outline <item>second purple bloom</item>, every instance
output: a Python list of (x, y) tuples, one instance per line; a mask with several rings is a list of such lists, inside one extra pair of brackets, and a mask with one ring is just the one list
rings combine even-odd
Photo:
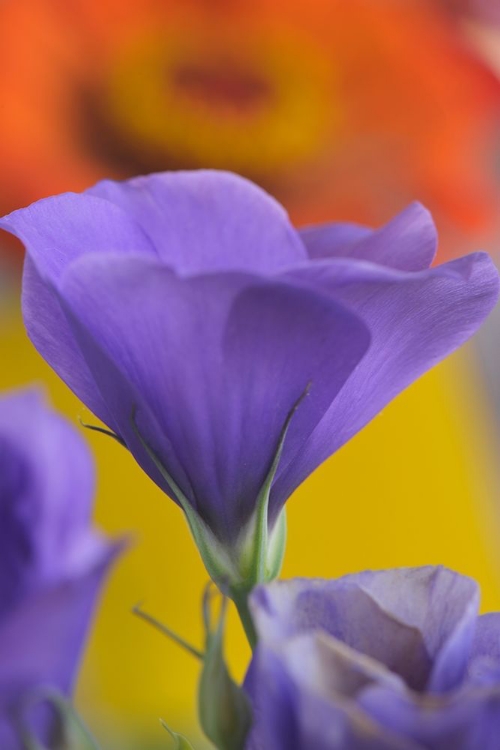
[(479, 589), (473, 580), (445, 568), (429, 566), (352, 574), (336, 580), (294, 579), (256, 588), (250, 602), (260, 640), (245, 683), (252, 701), (254, 722), (245, 750), (410, 750), (498, 750), (500, 726), (500, 612), (478, 616)]

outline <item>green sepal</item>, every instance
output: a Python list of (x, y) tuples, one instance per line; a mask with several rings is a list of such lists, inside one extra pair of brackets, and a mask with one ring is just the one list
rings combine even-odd
[(127, 448), (125, 441), (117, 434), (111, 430), (97, 425), (93, 425), (85, 422), (80, 418), (79, 419), (80, 423), (82, 427), (91, 431), (110, 437), (121, 445), (122, 447)]
[(286, 437), (292, 420), (301, 403), (309, 395), (310, 383), (296, 401), (289, 412), (282, 429), (274, 457), (265, 480), (258, 496), (254, 528), (251, 540), (250, 559), (249, 569), (245, 577), (248, 588), (253, 588), (256, 584), (270, 582), (279, 574), (283, 560), (286, 541), (286, 520), (285, 511), (283, 510), (275, 525), (271, 537), (269, 536), (268, 511), (270, 494), (282, 454)]
[(269, 543), (267, 555), (267, 565), (265, 582), (270, 582), (276, 579), (280, 574), (282, 566), (286, 547), (287, 535), (287, 520), (285, 507), (283, 508), (275, 524), (275, 526), (269, 539)]
[(205, 656), (199, 684), (198, 699), (200, 724), (205, 734), (219, 750), (242, 750), (252, 721), (251, 708), (247, 697), (242, 688), (236, 684), (230, 675), (224, 659), (223, 650), (223, 639), (227, 599), (223, 597), (219, 618), (215, 628), (211, 629), (209, 606), (209, 593), (207, 592), (204, 602), (204, 617), (206, 633), (206, 643)]
[[(256, 585), (274, 580), (279, 574), (283, 560), (286, 543), (286, 517), (284, 508), (270, 532), (268, 515), (270, 494), (282, 454), (286, 437), (292, 420), (297, 410), (310, 391), (310, 383), (303, 392), (290, 409), (280, 434), (274, 455), (256, 501), (255, 511), (236, 541), (230, 546), (223, 545), (195, 510), (166, 468), (153, 448), (141, 434), (136, 421), (136, 407), (132, 409), (131, 423), (139, 441), (184, 512), (193, 537), (209, 575), (223, 593), (229, 595), (235, 602), (240, 612), (247, 607), (248, 594)], [(252, 646), (255, 641), (250, 628), (245, 626)]]
[[(49, 690), (40, 690), (30, 694), (26, 699), (23, 708), (24, 713), (38, 703), (50, 703), (56, 712), (60, 721), (60, 740), (56, 746), (62, 750), (99, 750), (99, 746), (70, 703), (59, 693)], [(20, 722), (22, 743), (24, 750), (50, 750), (34, 736), (21, 717)]]
[(49, 750), (46, 746), (41, 744), (34, 735), (32, 735), (29, 731), (25, 730), (21, 732), (21, 737), (23, 748), (23, 750)]
[(194, 749), (190, 742), (182, 735), (178, 733), (173, 731), (162, 719), (160, 722), (164, 728), (171, 736), (175, 743), (174, 750), (194, 750)]

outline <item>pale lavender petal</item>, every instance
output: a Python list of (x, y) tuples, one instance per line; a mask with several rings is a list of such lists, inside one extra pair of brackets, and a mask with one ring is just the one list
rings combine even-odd
[(482, 657), (488, 657), (492, 659), (500, 661), (500, 613), (495, 612), (482, 615), (477, 619), (476, 628), (472, 647), (471, 658)]
[[(477, 618), (477, 587), (472, 580), (443, 568), (424, 567), (354, 574), (332, 581), (298, 579), (259, 586), (251, 595), (251, 608), (259, 639), (245, 683), (255, 711), (255, 723), (250, 736), (249, 750), (271, 747), (318, 748), (344, 750), (407, 748), (426, 750), (497, 750), (500, 727), (500, 674), (497, 668), (481, 675), (466, 673), (466, 666), (473, 667), (482, 659), (498, 660), (500, 634), (498, 613)], [(414, 633), (419, 634), (425, 651), (415, 648)]]
[(324, 701), (318, 698), (314, 693), (308, 692), (300, 695), (301, 739), (300, 750), (357, 750), (428, 750), (425, 746), (375, 721), (354, 703), (350, 703), (339, 697), (338, 702)]
[(300, 235), (312, 259), (335, 257), (343, 257), (364, 260), (405, 271), (417, 271), (427, 269), (434, 259), (437, 247), (437, 233), (431, 214), (420, 203), (413, 203), (380, 229), (374, 230), (354, 224), (336, 223), (306, 227), (300, 231)]
[(355, 574), (331, 581), (302, 579), (275, 583), (257, 589), (252, 596), (252, 608), (259, 637), (276, 642), (300, 633), (322, 630), (359, 652), (376, 660), (401, 677), (415, 690), (443, 691), (457, 685), (465, 674), (478, 609), (478, 590), (473, 581), (443, 568), (424, 567)]
[(250, 697), (254, 713), (254, 723), (248, 742), (248, 750), (264, 750), (268, 748), (307, 750), (311, 748), (329, 750), (419, 750), (420, 746), (403, 736), (399, 736), (373, 720), (357, 705), (357, 698), (372, 684), (391, 682), (391, 676), (370, 660), (357, 654), (333, 639), (320, 634), (295, 637), (279, 644), (259, 643), (245, 682), (245, 688)]
[(404, 695), (379, 686), (366, 691), (358, 698), (361, 708), (374, 719), (390, 729), (419, 743), (428, 750), (497, 750), (500, 730), (500, 693), (499, 689), (452, 692), (437, 700), (424, 698), (420, 701), (410, 694)]
[(424, 687), (430, 692), (446, 692), (460, 684), (465, 674), (475, 631), (479, 604), (479, 588), (473, 580), (443, 567), (428, 566), (421, 568), (402, 568), (391, 571), (365, 572), (354, 576), (360, 586), (380, 607), (394, 618), (412, 628), (416, 628), (423, 638), (426, 650), (431, 660), (431, 669)]
[(142, 228), (154, 245), (163, 262), (182, 273), (196, 273), (204, 271), (243, 270), (272, 272), (286, 266), (306, 260), (307, 254), (302, 242), (293, 228), (283, 207), (270, 196), (248, 180), (230, 173), (205, 170), (187, 172), (159, 173), (122, 182), (102, 181), (87, 192), (105, 199), (123, 208)]
[(259, 591), (252, 598), (252, 609), (260, 638), (278, 640), (300, 633), (324, 631), (366, 656), (379, 661), (395, 673), (400, 675), (415, 689), (423, 689), (429, 676), (432, 665), (431, 659), (426, 649), (423, 635), (414, 627), (395, 618), (391, 612), (387, 612), (361, 588), (351, 576), (337, 581), (311, 581), (296, 579), (290, 582), (283, 582)]
[(274, 647), (285, 657), (289, 674), (304, 687), (328, 700), (334, 701), (340, 697), (354, 700), (371, 684), (383, 685), (397, 692), (405, 692), (405, 683), (399, 676), (392, 672), (382, 663), (345, 643), (320, 628), (289, 637), (281, 643), (274, 643)]
[(482, 615), (477, 620), (468, 669), (468, 679), (471, 684), (500, 686), (500, 613), (494, 612)]

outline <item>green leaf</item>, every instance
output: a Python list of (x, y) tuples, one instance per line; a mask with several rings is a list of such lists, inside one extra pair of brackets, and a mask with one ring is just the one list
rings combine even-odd
[(194, 750), (192, 746), (188, 740), (182, 735), (177, 733), (170, 729), (168, 725), (164, 721), (160, 719), (161, 724), (174, 740), (176, 744), (175, 745), (174, 750)]
[(214, 631), (210, 629), (209, 599), (208, 594), (205, 598), (204, 615), (206, 627), (206, 644), (205, 657), (199, 685), (199, 718), (203, 731), (219, 750), (242, 750), (252, 721), (250, 704), (246, 695), (230, 676), (223, 656), (223, 637), (227, 599), (223, 598), (219, 619)]

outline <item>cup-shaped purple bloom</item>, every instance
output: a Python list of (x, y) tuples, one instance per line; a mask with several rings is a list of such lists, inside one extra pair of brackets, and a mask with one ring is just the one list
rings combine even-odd
[(20, 237), (27, 249), (23, 288), (24, 318), (30, 337), (42, 355), (92, 411), (124, 442), (148, 474), (184, 509), (211, 576), (242, 583), (273, 577), (278, 567), (284, 503), (297, 486), (401, 390), (472, 335), (495, 304), (498, 290), (498, 275), (490, 259), (480, 252), (430, 270), (437, 237), (429, 213), (416, 203), (378, 231), (352, 225), (330, 225), (295, 231), (282, 207), (252, 183), (229, 173), (203, 171), (152, 175), (120, 183), (103, 181), (81, 195), (67, 194), (41, 201), (1, 219), (0, 226)]
[[(4, 750), (16, 750), (20, 746), (18, 723), (28, 700), (37, 692), (49, 689), (67, 697), (71, 692), (97, 595), (107, 569), (118, 549), (92, 528), (90, 516), (94, 489), (94, 472), (90, 454), (81, 438), (67, 422), (45, 406), (41, 397), (36, 391), (29, 390), (0, 397), (0, 747)], [(47, 742), (52, 723), (49, 713), (34, 711), (36, 730)]]
[(331, 581), (299, 579), (273, 583), (255, 589), (250, 601), (259, 640), (245, 683), (254, 708), (254, 724), (247, 742), (247, 750), (310, 750), (465, 750), (498, 750), (500, 731), (500, 613), (478, 616), (479, 591), (474, 581), (440, 566), (357, 573)]

